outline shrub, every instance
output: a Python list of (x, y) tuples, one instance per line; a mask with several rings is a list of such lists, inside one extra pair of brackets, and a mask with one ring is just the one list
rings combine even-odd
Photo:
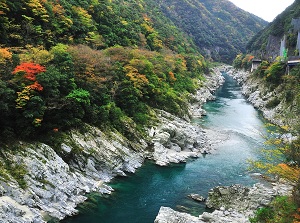
[(269, 101), (268, 102), (266, 105), (266, 108), (270, 109), (275, 107), (280, 104), (280, 100), (278, 98), (274, 98)]
[(291, 223), (295, 222), (297, 215), (297, 208), (294, 202), (289, 197), (285, 196), (281, 196), (276, 198), (271, 202), (270, 207), (265, 207), (258, 210), (253, 218), (250, 218), (250, 222), (253, 223)]
[(281, 62), (274, 62), (265, 72), (265, 77), (267, 81), (268, 82), (276, 85), (277, 87), (282, 81), (282, 76), (285, 74), (286, 70), (286, 64)]

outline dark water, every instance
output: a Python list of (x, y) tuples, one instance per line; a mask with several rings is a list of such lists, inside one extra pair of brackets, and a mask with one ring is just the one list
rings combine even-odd
[(245, 100), (241, 94), (240, 88), (233, 79), (229, 77), (225, 74), (226, 82), (216, 93), (217, 99), (204, 105), (208, 116), (194, 122), (200, 123), (203, 127), (222, 132), (228, 137), (228, 140), (220, 144), (217, 150), (214, 154), (188, 161), (186, 164), (178, 164), (167, 167), (160, 167), (148, 162), (134, 174), (126, 177), (116, 179), (110, 184), (115, 190), (111, 196), (100, 196), (97, 194), (91, 194), (89, 201), (79, 207), (80, 215), (61, 221), (65, 223), (153, 223), (154, 220), (161, 206), (167, 206), (177, 210), (183, 210), (196, 216), (202, 213), (205, 209), (204, 205), (194, 202), (186, 196), (192, 193), (198, 193), (206, 197), (210, 188), (219, 185), (229, 185), (237, 183), (246, 185), (250, 185), (256, 182), (250, 175), (247, 170), (247, 159), (255, 159), (259, 157), (259, 148), (263, 147), (264, 140), (261, 133), (266, 131), (263, 121), (258, 112)]

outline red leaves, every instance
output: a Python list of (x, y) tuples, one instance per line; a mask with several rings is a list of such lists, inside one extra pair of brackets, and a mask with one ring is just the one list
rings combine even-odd
[(30, 89), (38, 91), (42, 91), (43, 89), (43, 88), (37, 81), (35, 82), (33, 83), (35, 84), (29, 85)]
[(30, 81), (34, 81), (34, 83), (28, 86), (30, 89), (38, 91), (42, 91), (43, 89), (43, 88), (36, 80), (36, 75), (47, 70), (46, 69), (45, 67), (38, 64), (33, 63), (29, 62), (30, 63), (23, 63), (17, 66), (12, 73), (12, 74), (16, 74), (20, 72), (24, 72), (25, 73), (23, 77), (28, 80)]
[(27, 80), (35, 81), (36, 79), (36, 74), (47, 71), (45, 67), (38, 64), (33, 63), (29, 62), (31, 63), (23, 63), (17, 66), (12, 73), (12, 74), (16, 74), (20, 72), (25, 72), (25, 74), (24, 78), (29, 79)]

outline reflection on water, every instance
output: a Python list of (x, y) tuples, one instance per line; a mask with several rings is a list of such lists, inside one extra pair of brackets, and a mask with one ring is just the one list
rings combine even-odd
[(250, 177), (247, 171), (247, 159), (254, 159), (259, 157), (257, 150), (263, 146), (263, 140), (261, 133), (266, 131), (262, 119), (254, 108), (246, 102), (241, 93), (240, 88), (233, 79), (225, 75), (226, 81), (224, 85), (216, 93), (216, 100), (208, 103), (204, 106), (207, 112), (207, 116), (202, 119), (194, 120), (205, 128), (226, 134), (227, 140), (219, 144), (216, 153), (202, 158), (191, 160), (185, 164), (178, 164), (167, 167), (159, 167), (149, 161), (134, 174), (130, 174), (128, 177), (118, 178), (112, 181), (111, 185), (115, 190), (112, 195), (103, 197), (96, 194), (91, 194), (89, 201), (79, 207), (80, 215), (64, 220), (63, 223), (113, 223), (117, 222), (128, 223), (153, 223), (154, 220), (161, 206), (167, 206), (175, 209), (180, 208), (196, 216), (205, 210), (204, 205), (194, 202), (186, 196), (192, 193), (198, 193), (204, 196), (207, 196), (209, 189), (220, 184), (225, 185), (229, 185), (238, 183), (246, 185), (254, 184), (255, 180)]

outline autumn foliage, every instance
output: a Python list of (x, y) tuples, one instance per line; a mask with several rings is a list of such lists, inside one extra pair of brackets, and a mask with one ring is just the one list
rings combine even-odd
[(275, 169), (277, 174), (278, 174), (283, 177), (293, 182), (297, 182), (299, 180), (300, 172), (300, 168), (296, 167), (293, 167), (288, 165), (284, 163), (280, 163)]
[(36, 79), (36, 75), (47, 70), (46, 69), (45, 67), (38, 64), (32, 63), (22, 63), (16, 67), (12, 73), (13, 74), (19, 74), (19, 73), (23, 74), (23, 77), (28, 80), (30, 81), (34, 81), (34, 83), (28, 86), (30, 89), (38, 91), (42, 91), (43, 89), (42, 85), (37, 82)]
[(45, 72), (46, 70), (46, 68), (38, 64), (33, 63), (29, 62), (31, 63), (23, 63), (17, 66), (12, 73), (12, 74), (16, 74), (22, 72), (26, 73), (25, 74), (24, 77), (25, 78), (32, 81), (36, 81), (36, 76), (38, 73)]

